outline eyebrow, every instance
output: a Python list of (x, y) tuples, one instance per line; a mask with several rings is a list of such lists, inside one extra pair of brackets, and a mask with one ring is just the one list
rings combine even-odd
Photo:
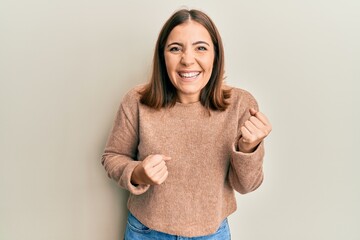
[[(191, 45), (205, 44), (209, 46), (210, 46), (207, 42), (203, 41), (199, 41), (195, 42)], [(178, 42), (173, 42), (167, 45), (167, 47), (169, 47), (173, 45), (176, 45), (183, 46), (183, 44)]]

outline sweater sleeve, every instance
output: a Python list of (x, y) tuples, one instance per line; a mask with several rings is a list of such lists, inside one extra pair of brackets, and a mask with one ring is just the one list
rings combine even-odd
[(250, 153), (244, 153), (239, 151), (237, 146), (241, 135), (240, 127), (250, 118), (249, 108), (253, 108), (258, 110), (258, 105), (256, 101), (252, 95), (248, 92), (244, 92), (240, 101), (241, 103), (239, 109), (238, 133), (235, 141), (233, 144), (230, 162), (229, 176), (229, 181), (232, 187), (241, 194), (245, 194), (253, 191), (257, 189), (261, 184), (263, 180), (263, 169), (264, 147), (264, 142), (261, 142), (257, 147), (254, 152)]
[(129, 191), (135, 195), (139, 195), (145, 192), (149, 189), (149, 185), (133, 185), (131, 182), (131, 176), (135, 168), (140, 162), (136, 160), (137, 156), (138, 136), (138, 105), (128, 94), (124, 99), (120, 106), (115, 119), (114, 124), (109, 136), (101, 161), (109, 177), (115, 180), (119, 186)]

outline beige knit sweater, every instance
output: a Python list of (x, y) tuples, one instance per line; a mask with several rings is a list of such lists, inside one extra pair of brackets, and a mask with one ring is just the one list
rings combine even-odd
[[(207, 235), (215, 232), (224, 218), (236, 210), (236, 203), (233, 189), (243, 194), (253, 191), (260, 185), (263, 179), (262, 163), (264, 153), (263, 142), (258, 146), (255, 152), (247, 154), (237, 151), (237, 141), (240, 136), (240, 128), (250, 116), (249, 111), (250, 107), (258, 108), (255, 99), (246, 91), (239, 89), (233, 88), (231, 92), (230, 105), (226, 111), (207, 111), (200, 102), (189, 104), (176, 103), (175, 107), (158, 110), (152, 109), (140, 103), (139, 98), (138, 88), (134, 88), (125, 96), (120, 106), (102, 158), (102, 162), (109, 176), (116, 181), (121, 187), (131, 192), (128, 201), (129, 211), (145, 225), (152, 229), (171, 234), (190, 237)], [(163, 154), (172, 158), (167, 164), (169, 175), (163, 184), (155, 186), (143, 185), (135, 186), (130, 183), (131, 175), (135, 167), (150, 154)]]

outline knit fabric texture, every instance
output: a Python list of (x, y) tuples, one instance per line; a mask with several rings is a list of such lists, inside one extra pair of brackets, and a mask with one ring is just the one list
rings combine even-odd
[[(188, 237), (204, 236), (215, 232), (223, 220), (236, 210), (236, 204), (234, 190), (242, 194), (253, 191), (263, 182), (263, 167), (264, 146), (263, 142), (251, 153), (238, 152), (237, 143), (241, 135), (240, 127), (250, 118), (249, 107), (258, 110), (257, 102), (249, 92), (236, 88), (232, 88), (231, 97), (227, 100), (231, 103), (225, 111), (218, 111), (208, 110), (199, 102), (188, 104), (176, 103), (173, 107), (156, 110), (140, 103), (139, 85), (127, 93), (121, 103), (118, 111), (102, 157), (102, 163), (109, 176), (117, 182), (119, 186), (129, 191), (128, 210), (143, 224), (152, 229), (170, 234)], [(135, 167), (150, 154), (163, 154), (172, 158), (167, 164), (169, 174), (165, 182), (160, 185), (133, 185), (130, 180)]]

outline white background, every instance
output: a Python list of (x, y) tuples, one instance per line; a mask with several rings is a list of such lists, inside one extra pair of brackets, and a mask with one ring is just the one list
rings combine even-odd
[(7, 240), (86, 240), (121, 239), (126, 221), (126, 205), (127, 193), (109, 179), (100, 163), (101, 155), (119, 103), (124, 94), (135, 85), (147, 81), (157, 34), (167, 18), (183, 5), (200, 9), (209, 14), (216, 23), (223, 38), (225, 49), (227, 82), (231, 85), (247, 89), (257, 98), (261, 109), (270, 119), (274, 130), (266, 141), (265, 181), (257, 191), (246, 195), (237, 194), (238, 211), (229, 218), (233, 239), (260, 240), (320, 240), (356, 240), (360, 239), (359, 137), (360, 25), (360, 0), (266, 1), (185, 1), (53, 0), (1, 0), (0, 5), (0, 124), (0, 240)]

